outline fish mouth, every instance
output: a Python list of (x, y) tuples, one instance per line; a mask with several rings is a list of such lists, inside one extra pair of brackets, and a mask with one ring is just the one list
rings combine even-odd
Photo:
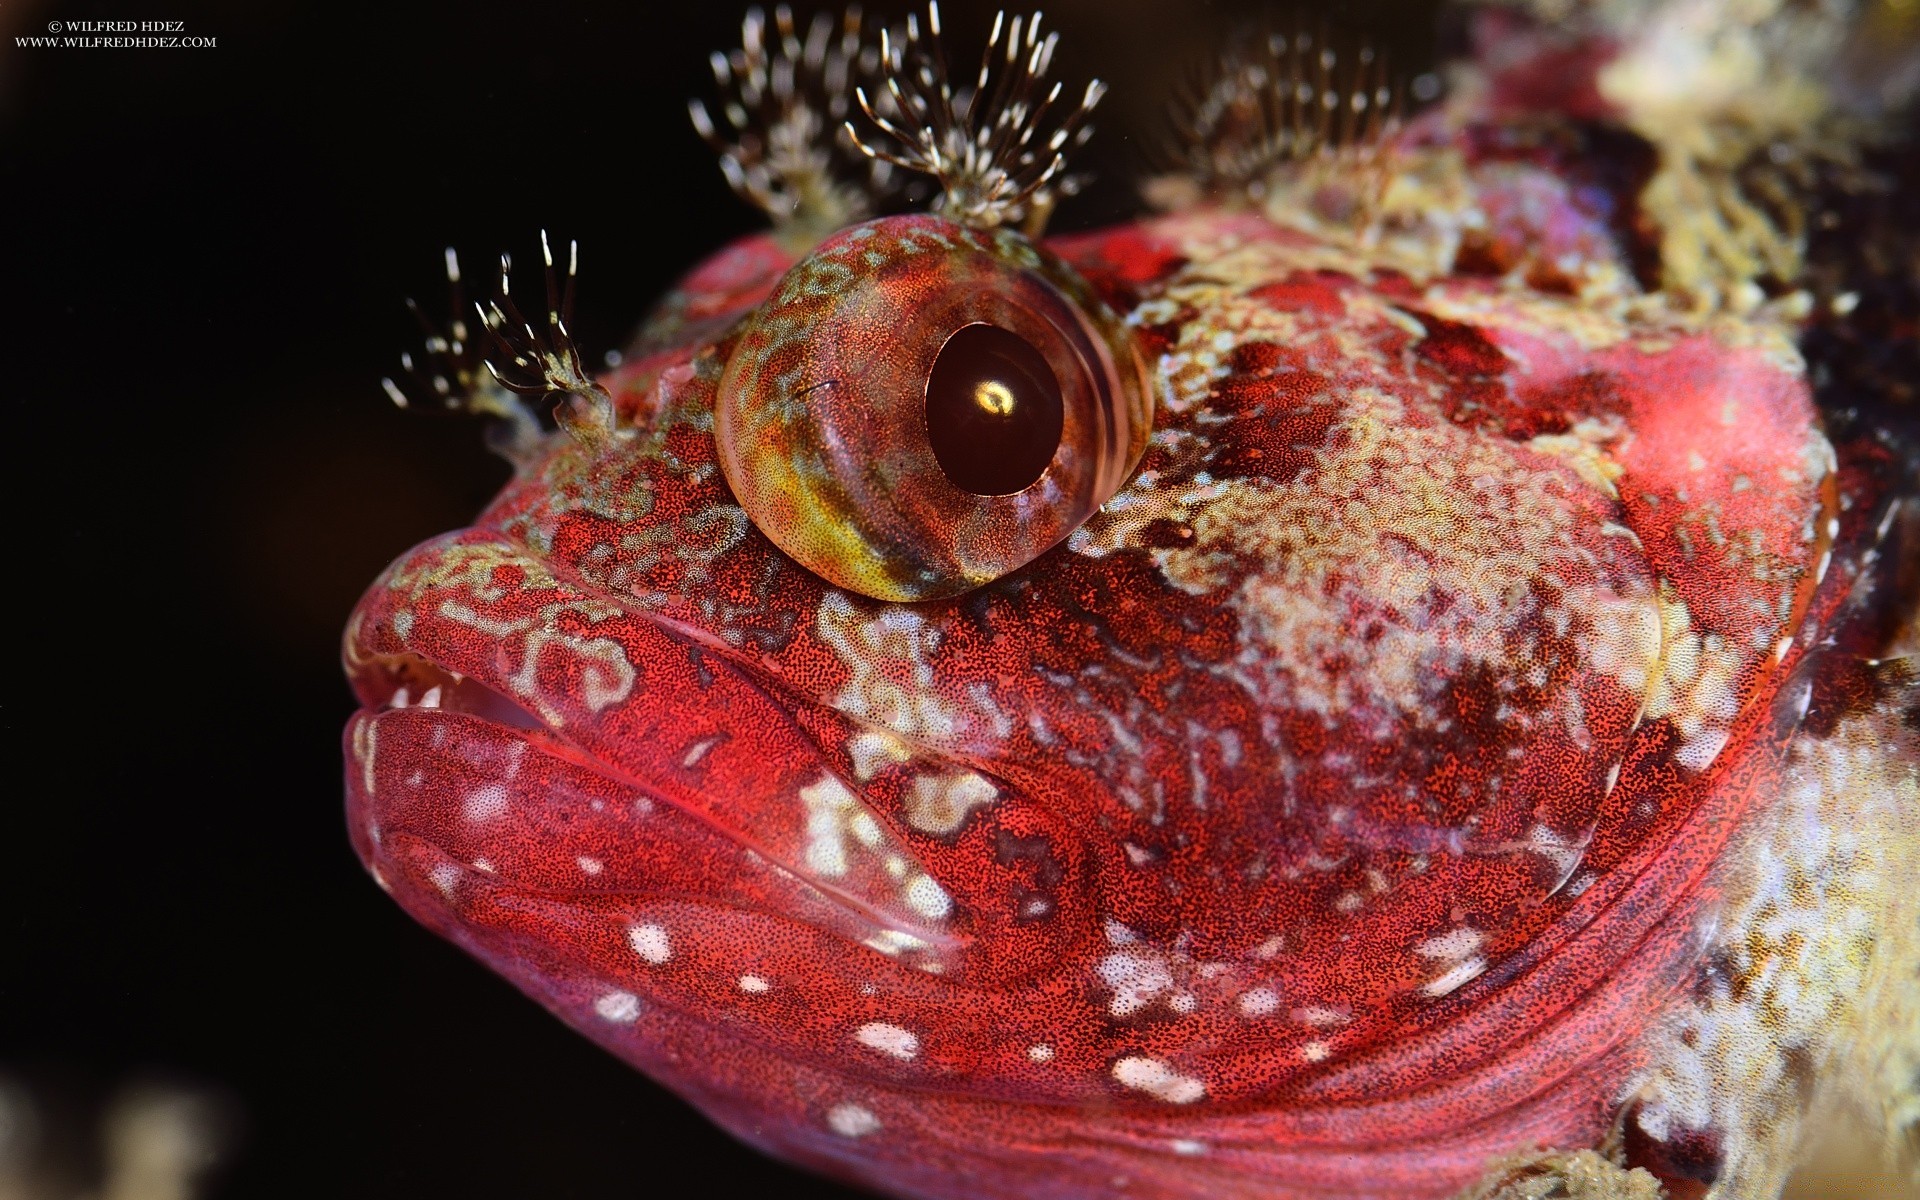
[[(417, 655), (404, 653), (363, 657), (352, 674), (351, 685), (363, 701), (362, 711), (380, 713), (414, 707), (470, 716), (489, 724), (532, 731), (551, 731), (547, 725), (524, 707), (487, 685)], [(384, 694), (385, 699), (366, 700)]]
[[(456, 942), (625, 1057), (650, 1067), (636, 1045), (616, 1044), (644, 1008), (708, 1017), (747, 1006), (746, 1016), (779, 1012), (778, 992), (804, 981), (815, 990), (895, 971), (924, 980), (963, 973), (970, 943), (965, 914), (911, 847), (862, 801), (861, 785), (794, 713), (801, 706), (741, 662), (671, 623), (559, 585), (520, 547), (461, 533), (428, 543), (397, 562), (356, 608), (343, 646), (346, 671), (361, 705), (345, 730), (347, 805), (351, 841), (375, 880), (423, 924)], [(768, 1018), (766, 1038), (790, 1042)]]

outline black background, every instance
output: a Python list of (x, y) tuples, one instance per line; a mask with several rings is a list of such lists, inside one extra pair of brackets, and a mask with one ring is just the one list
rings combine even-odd
[[(0, 1070), (32, 1085), (76, 1158), (103, 1100), (129, 1078), (179, 1078), (227, 1096), (240, 1130), (216, 1196), (531, 1197), (775, 1194), (792, 1200), (848, 1194), (758, 1158), (404, 917), (366, 878), (348, 848), (341, 820), (338, 733), (352, 705), (337, 668), (337, 633), (361, 588), (406, 546), (464, 521), (506, 477), (470, 423), (397, 413), (377, 385), (417, 336), (400, 297), (440, 303), (440, 247), (459, 246), (474, 274), (501, 248), (530, 256), (542, 226), (584, 247), (577, 332), (592, 356), (618, 343), (672, 278), (757, 218), (733, 197), (685, 120), (685, 98), (710, 93), (705, 54), (737, 39), (738, 0), (683, 5), (218, 3), (156, 0), (39, 4), (0, 0), (0, 274), (7, 429), (5, 773), (0, 875)], [(1074, 0), (1047, 13), (1065, 33), (1057, 68), (1072, 89), (1094, 72), (1114, 85), (1087, 160), (1100, 181), (1055, 217), (1060, 230), (1127, 217), (1171, 85), (1198, 56), (1260, 8)], [(178, 19), (213, 49), (25, 49), (14, 37), (82, 19)], [(1432, 54), (1432, 6), (1383, 2), (1330, 9), (1390, 51), (1405, 76)], [(990, 8), (949, 3), (948, 26), (964, 56), (980, 45)]]

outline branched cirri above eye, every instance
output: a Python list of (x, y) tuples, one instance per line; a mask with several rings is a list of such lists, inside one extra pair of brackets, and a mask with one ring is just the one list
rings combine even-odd
[(553, 419), (575, 437), (592, 441), (614, 428), (611, 396), (587, 371), (568, 330), (577, 273), (577, 243), (571, 243), (564, 292), (556, 282), (550, 244), (542, 230), (547, 317), (539, 328), (522, 316), (510, 293), (510, 257), (503, 255), (497, 293), (487, 301), (473, 305), (482, 325), (479, 338), (473, 337), (465, 315), (462, 272), (454, 249), (444, 251), (452, 313), (443, 328), (430, 320), (410, 297), (406, 302), (424, 331), (423, 355), (418, 361), (410, 351), (400, 355), (405, 385), (388, 376), (381, 381), (386, 394), (400, 408), (470, 413), (499, 420), (502, 435), (493, 439), (495, 447), (514, 463), (525, 463), (537, 454), (543, 437), (540, 421), (519, 396), (562, 396)]
[(839, 227), (872, 215), (878, 202), (892, 192), (895, 181), (890, 163), (863, 158), (842, 131), (857, 82), (877, 73), (880, 51), (865, 37), (861, 9), (848, 7), (837, 25), (826, 13), (817, 14), (801, 38), (791, 11), (783, 4), (774, 10), (771, 34), (764, 11), (751, 8), (743, 20), (741, 46), (729, 53), (715, 52), (709, 60), (720, 96), (718, 121), (701, 99), (690, 100), (688, 110), (696, 131), (718, 155), (723, 174), (736, 193), (772, 218), (778, 238), (796, 250), (806, 250)]
[(977, 228), (1019, 223), (1030, 236), (1037, 236), (1058, 198), (1074, 194), (1085, 180), (1066, 172), (1066, 155), (1091, 136), (1087, 120), (1106, 90), (1098, 78), (1088, 83), (1077, 106), (1056, 109), (1063, 87), (1058, 81), (1043, 93), (1059, 35), (1040, 33), (1040, 16), (996, 16), (973, 87), (957, 91), (950, 81), (940, 43), (939, 6), (929, 2), (924, 38), (917, 16), (908, 16), (904, 40), (882, 30), (882, 56), (887, 72), (885, 92), (878, 106), (863, 87), (855, 92), (862, 112), (888, 140), (862, 140), (851, 121), (845, 128), (860, 150), (873, 158), (934, 177), (942, 188), (935, 210)]
[(556, 283), (551, 247), (544, 229), (541, 234), (547, 317), (540, 329), (522, 316), (510, 294), (511, 260), (502, 254), (498, 294), (486, 304), (477, 306), (490, 347), (484, 363), (495, 382), (521, 395), (562, 397), (555, 419), (574, 436), (589, 440), (610, 432), (615, 424), (612, 397), (586, 370), (569, 330), (578, 266), (578, 242), (571, 242), (564, 293)]
[(1342, 59), (1327, 33), (1298, 32), (1238, 40), (1194, 76), (1172, 107), (1171, 157), (1204, 190), (1221, 199), (1238, 192), (1258, 199), (1271, 172), (1287, 164), (1318, 156), (1365, 155), (1398, 125), (1398, 93), (1389, 86), (1385, 59), (1364, 44)]

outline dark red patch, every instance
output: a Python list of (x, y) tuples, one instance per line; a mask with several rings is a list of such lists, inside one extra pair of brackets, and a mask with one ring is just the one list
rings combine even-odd
[(1371, 290), (1379, 296), (1397, 302), (1415, 300), (1423, 293), (1423, 287), (1401, 272), (1387, 268), (1373, 270), (1371, 277)]
[(1454, 273), (1469, 276), (1500, 277), (1504, 275), (1517, 264), (1508, 252), (1505, 244), (1479, 231), (1472, 231), (1464, 235), (1454, 261)]
[(1291, 311), (1308, 311), (1322, 315), (1336, 317), (1343, 315), (1345, 310), (1341, 294), (1341, 285), (1351, 285), (1351, 279), (1337, 272), (1296, 273), (1283, 280), (1254, 289), (1249, 295), (1277, 309)]
[[(1916, 680), (1915, 670), (1903, 659), (1871, 660), (1850, 655), (1835, 654), (1814, 673), (1811, 682), (1813, 690), (1803, 727), (1815, 737), (1828, 738), (1847, 718), (1870, 712), (1899, 695), (1914, 696)], [(1910, 704), (1903, 716), (1914, 724), (1920, 715)]]
[(1185, 318), (1180, 318), (1161, 324), (1136, 327), (1136, 337), (1146, 357), (1150, 359), (1169, 353), (1177, 342), (1185, 319), (1190, 319), (1190, 314)]
[(1440, 318), (1419, 310), (1409, 310), (1425, 327), (1428, 333), (1414, 347), (1416, 355), (1456, 377), (1485, 379), (1503, 376), (1510, 362), (1506, 354), (1475, 326)]
[(1254, 342), (1237, 347), (1231, 359), (1235, 372), (1215, 384), (1211, 394), (1214, 411), (1235, 417), (1216, 431), (1207, 466), (1216, 477), (1253, 477), (1280, 480), (1291, 479), (1311, 464), (1315, 452), (1324, 445), (1339, 406), (1322, 398), (1330, 385), (1326, 377), (1316, 372), (1286, 368), (1294, 354), (1272, 343)]
[(1048, 239), (1047, 247), (1074, 265), (1083, 277), (1100, 289), (1138, 288), (1165, 280), (1190, 261), (1172, 243), (1153, 234), (1139, 226), (1129, 225), (1099, 232)]
[(1641, 1128), (1636, 1112), (1629, 1112), (1622, 1131), (1625, 1166), (1646, 1170), (1661, 1182), (1670, 1200), (1702, 1200), (1718, 1177), (1723, 1164), (1720, 1139), (1713, 1130), (1673, 1130), (1667, 1140), (1655, 1139)]
[(1189, 544), (1195, 535), (1192, 526), (1162, 518), (1149, 522), (1143, 529), (1140, 536), (1141, 543), (1151, 548), (1173, 548)]

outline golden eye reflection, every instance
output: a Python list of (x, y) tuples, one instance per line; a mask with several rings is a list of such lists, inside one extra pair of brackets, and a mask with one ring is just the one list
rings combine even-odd
[(1006, 385), (996, 380), (983, 380), (976, 384), (973, 397), (976, 404), (989, 414), (1005, 417), (1011, 413), (1015, 405), (1014, 395)]

